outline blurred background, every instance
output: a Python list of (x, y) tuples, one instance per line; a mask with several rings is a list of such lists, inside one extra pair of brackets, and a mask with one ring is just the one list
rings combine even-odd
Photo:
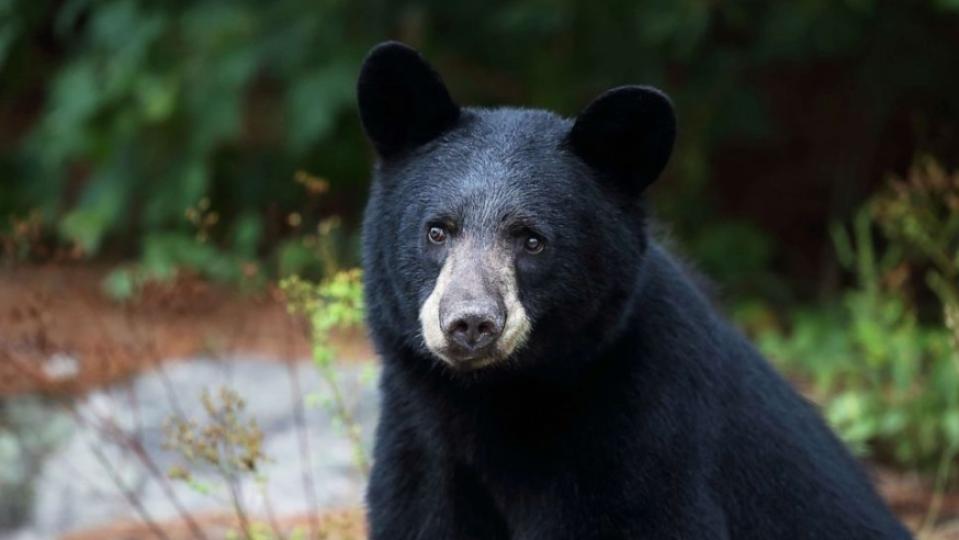
[(650, 194), (664, 236), (714, 282), (717, 301), (811, 400), (870, 468), (888, 501), (922, 539), (959, 538), (959, 2), (952, 0), (549, 1), (497, 2), (41, 0), (0, 0), (0, 538), (363, 538), (361, 501), (376, 403), (376, 361), (362, 328), (358, 232), (373, 156), (359, 126), (352, 89), (360, 62), (370, 46), (384, 39), (400, 39), (424, 51), (462, 104), (543, 107), (571, 116), (606, 88), (627, 83), (653, 84), (673, 96), (681, 128), (673, 160)]

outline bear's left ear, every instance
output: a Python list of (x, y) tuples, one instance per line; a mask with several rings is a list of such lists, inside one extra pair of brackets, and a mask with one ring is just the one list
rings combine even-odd
[(570, 148), (589, 165), (597, 170), (606, 180), (615, 184), (614, 188), (629, 196), (637, 196), (660, 175), (671, 154), (676, 134), (676, 123), (672, 105), (668, 97), (657, 89), (639, 86), (624, 86), (607, 91), (594, 100), (576, 119), (567, 139)]
[(357, 97), (361, 121), (368, 137), (374, 145), (381, 157), (388, 158), (432, 140), (453, 125), (459, 117), (460, 109), (452, 100), (441, 78), (416, 50), (397, 42), (385, 42), (373, 48), (363, 63), (357, 84)]

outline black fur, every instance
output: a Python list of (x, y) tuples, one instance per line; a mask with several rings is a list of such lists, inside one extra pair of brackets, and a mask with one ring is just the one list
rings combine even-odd
[[(863, 471), (810, 407), (712, 307), (677, 260), (648, 236), (644, 211), (636, 194), (662, 170), (672, 146), (673, 116), (667, 99), (645, 88), (620, 89), (593, 104), (576, 123), (541, 110), (460, 108), (450, 124), (452, 102), (435, 73), (406, 47), (389, 43), (374, 50), (360, 77), (361, 118), (380, 155), (364, 222), (365, 283), (371, 333), (384, 362), (381, 384), (383, 401), (368, 498), (372, 539), (607, 539), (648, 538), (861, 539), (910, 537), (875, 493)], [(520, 298), (534, 328), (527, 344), (502, 364), (467, 372), (451, 370), (425, 348), (417, 312), (432, 289), (443, 260), (426, 244), (426, 229), (436, 219), (453, 219), (480, 237), (493, 238), (519, 223), (537, 231), (548, 243), (539, 256), (517, 256), (515, 263)], [(423, 101), (425, 93), (446, 98)]]
[(398, 43), (384, 43), (372, 50), (365, 61), (363, 70), (357, 84), (357, 94), (362, 122), (367, 134), (381, 155), (390, 156), (430, 140), (455, 123), (459, 115), (459, 108), (453, 102), (439, 76), (421, 57), (417, 51)]
[(675, 117), (669, 99), (658, 90), (646, 87), (627, 86), (610, 90), (599, 97), (580, 114), (568, 137), (572, 149), (603, 176), (615, 179), (633, 179), (625, 183), (629, 190), (626, 195), (637, 196), (658, 177), (668, 160), (672, 150), (675, 136)]

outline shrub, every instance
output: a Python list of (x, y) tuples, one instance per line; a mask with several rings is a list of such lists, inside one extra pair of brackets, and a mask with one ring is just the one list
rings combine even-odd
[(289, 311), (306, 316), (311, 341), (313, 361), (331, 392), (331, 401), (327, 403), (338, 423), (353, 444), (355, 464), (365, 476), (369, 471), (369, 463), (366, 451), (362, 444), (360, 427), (353, 417), (341, 391), (336, 370), (333, 365), (334, 351), (331, 341), (331, 333), (335, 330), (359, 326), (363, 322), (364, 309), (361, 273), (357, 268), (338, 272), (330, 278), (320, 283), (312, 283), (295, 276), (284, 279), (279, 286), (286, 295)]
[[(907, 180), (893, 180), (889, 188), (875, 197), (856, 217), (850, 230), (838, 225), (832, 230), (839, 260), (854, 274), (854, 286), (843, 293), (839, 303), (800, 311), (792, 318), (790, 331), (768, 330), (759, 336), (760, 347), (806, 384), (816, 399), (822, 403), (828, 419), (855, 451), (907, 467), (939, 467), (942, 476), (959, 452), (959, 335), (956, 331), (959, 264), (959, 173), (950, 177), (932, 162), (925, 162), (913, 168)], [(918, 299), (927, 287), (940, 302), (942, 317), (932, 323), (921, 320)], [(913, 287), (911, 276), (924, 272), (925, 281)], [(875, 232), (881, 231), (882, 243), (875, 242)]]

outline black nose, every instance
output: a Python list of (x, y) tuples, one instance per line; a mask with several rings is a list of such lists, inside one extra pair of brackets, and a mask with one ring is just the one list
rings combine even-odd
[(468, 353), (480, 353), (493, 344), (502, 332), (505, 318), (495, 306), (468, 304), (452, 310), (444, 323), (443, 328), (448, 340), (453, 344)]

